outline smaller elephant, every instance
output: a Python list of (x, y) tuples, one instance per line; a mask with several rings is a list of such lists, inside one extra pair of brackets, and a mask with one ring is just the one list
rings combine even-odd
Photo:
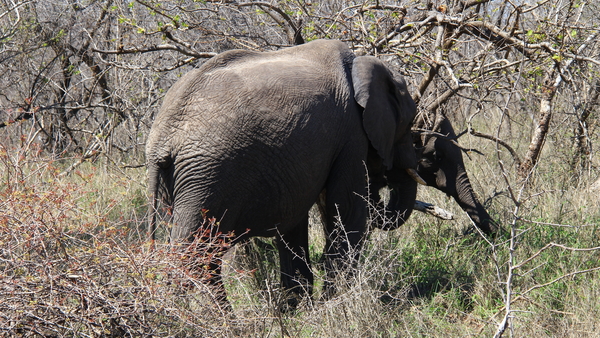
[(479, 201), (472, 187), (466, 171), (462, 155), (462, 149), (458, 146), (456, 134), (448, 118), (444, 116), (433, 131), (445, 137), (440, 137), (425, 133), (421, 133), (415, 136), (415, 147), (419, 158), (418, 162), (417, 171), (427, 184), (440, 190), (453, 198), (468, 215), (476, 226), (485, 234), (491, 236), (498, 234), (500, 227), (493, 220), (484, 207)]
[[(444, 116), (442, 116), (433, 131), (413, 131), (414, 144), (417, 158), (417, 174), (424, 180), (426, 185), (431, 186), (451, 196), (468, 215), (476, 226), (486, 235), (496, 235), (500, 229), (479, 201), (472, 187), (466, 171), (462, 155), (462, 151), (456, 140), (456, 135), (450, 121)], [(370, 173), (370, 200), (376, 204), (380, 203), (379, 190), (385, 186), (392, 187), (389, 204), (384, 213), (376, 219), (375, 226), (385, 230), (392, 230), (402, 225), (411, 214), (415, 201), (417, 185), (413, 181), (405, 172), (394, 169), (388, 170), (381, 169)]]

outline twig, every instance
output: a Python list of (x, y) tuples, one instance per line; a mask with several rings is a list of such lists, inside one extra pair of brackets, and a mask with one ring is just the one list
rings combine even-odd
[(503, 147), (509, 151), (515, 162), (515, 165), (517, 168), (521, 166), (521, 160), (517, 152), (506, 142), (501, 139), (494, 136), (478, 132), (474, 130), (470, 124), (469, 123), (468, 130), (469, 134), (470, 134), (477, 137), (484, 138), (495, 142)]
[(114, 50), (105, 50), (94, 48), (93, 47), (91, 51), (103, 54), (115, 54), (119, 55), (124, 54), (131, 54), (144, 53), (167, 50), (171, 50), (179, 52), (185, 55), (190, 56), (197, 58), (211, 58), (218, 54), (214, 52), (198, 52), (191, 50), (183, 48), (179, 46), (168, 44), (162, 44), (160, 45), (154, 45), (149, 47), (143, 48), (132, 47), (130, 48), (121, 48)]
[(560, 227), (573, 228), (580, 228), (584, 227), (595, 226), (594, 224), (572, 225), (568, 224), (562, 224), (545, 222), (535, 221), (521, 217), (519, 217), (519, 220), (528, 223), (539, 225), (544, 225)]
[[(541, 288), (551, 285), (563, 279), (581, 274), (587, 273), (595, 271), (600, 271), (600, 266), (597, 267), (584, 270), (580, 270), (563, 275), (558, 277), (553, 280), (543, 284), (539, 284), (532, 287), (523, 292), (522, 291), (522, 295), (526, 295), (530, 292), (535, 290)], [(596, 250), (600, 249), (600, 248), (595, 248), (595, 251)]]
[[(521, 263), (514, 266), (515, 269), (521, 268), (524, 265), (528, 263), (539, 256), (540, 254), (548, 249), (553, 247), (557, 247), (561, 248), (565, 250), (577, 252), (596, 251), (600, 250), (600, 247), (584, 248), (574, 248), (565, 246), (565, 245), (553, 243), (549, 243)], [(522, 294), (526, 294), (528, 292), (526, 292)], [(597, 269), (599, 268), (595, 268), (593, 269)]]

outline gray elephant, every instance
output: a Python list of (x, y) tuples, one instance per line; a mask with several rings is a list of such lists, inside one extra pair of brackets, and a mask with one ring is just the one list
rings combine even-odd
[[(500, 229), (479, 201), (472, 187), (466, 171), (462, 155), (462, 150), (457, 141), (457, 137), (449, 120), (441, 114), (437, 123), (429, 128), (425, 127), (422, 120), (418, 120), (416, 124), (423, 128), (413, 132), (414, 145), (418, 164), (417, 169), (418, 176), (425, 181), (426, 185), (431, 186), (454, 198), (461, 208), (467, 213), (474, 223), (484, 234), (492, 236), (497, 234)], [(386, 209), (375, 220), (375, 226), (385, 230), (393, 230), (402, 225), (411, 214), (414, 206), (417, 186), (413, 183), (413, 179), (404, 171), (393, 168), (389, 170), (382, 169), (370, 171), (370, 201), (375, 204), (380, 204), (379, 190), (386, 186), (391, 187), (390, 200)]]
[[(366, 56), (356, 57), (343, 42), (319, 40), (274, 52), (229, 51), (216, 56), (180, 79), (168, 92), (149, 134), (146, 151), (152, 210), (149, 217), (150, 234), (155, 231), (157, 201), (161, 198), (173, 207), (172, 242), (187, 241), (211, 223), (210, 233), (202, 232), (202, 237), (233, 232), (234, 236), (224, 238), (234, 243), (252, 236), (276, 236), (282, 273), (282, 286), (300, 297), (310, 292), (313, 279), (308, 256), (308, 211), (322, 193), (327, 237), (325, 251), (327, 275), (333, 278), (338, 269), (352, 267), (366, 231), (367, 203), (367, 174), (377, 181), (378, 189), (390, 181), (393, 194), (400, 195), (407, 191), (415, 202), (417, 160), (410, 129), (416, 109), (403, 80), (395, 77), (377, 58)], [(213, 272), (210, 282), (219, 288), (219, 301), (226, 299), (220, 273), (219, 253), (214, 253), (209, 269)], [(334, 287), (326, 282), (326, 294)], [(392, 215), (401, 210), (387, 210)]]
[(418, 162), (417, 171), (427, 184), (436, 188), (451, 196), (468, 215), (477, 227), (484, 233), (491, 236), (496, 235), (501, 229), (492, 219), (478, 199), (472, 187), (466, 171), (462, 155), (462, 151), (457, 142), (457, 135), (448, 119), (443, 114), (432, 131), (442, 136), (427, 133), (416, 133), (415, 138), (415, 147), (417, 151)]

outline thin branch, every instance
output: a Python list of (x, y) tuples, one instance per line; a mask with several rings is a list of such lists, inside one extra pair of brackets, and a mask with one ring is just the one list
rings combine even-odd
[(466, 132), (463, 132), (460, 134), (453, 137), (434, 131), (422, 128), (414, 128), (410, 131), (414, 132), (436, 136), (436, 138), (444, 140), (451, 142), (462, 151), (466, 153), (473, 152), (474, 152), (480, 155), (484, 155), (482, 152), (476, 149), (472, 148), (465, 148), (460, 145), (456, 140)]
[[(584, 270), (580, 270), (563, 275), (556, 278), (546, 283), (536, 285), (532, 287), (521, 293), (522, 295), (526, 295), (532, 291), (542, 288), (543, 288), (558, 282), (566, 278), (576, 276), (576, 275), (588, 273), (596, 271), (600, 271), (600, 266), (598, 267), (592, 268)], [(596, 250), (600, 249), (600, 248), (595, 248), (595, 251)]]
[(120, 48), (116, 50), (104, 50), (93, 48), (92, 47), (92, 51), (103, 54), (115, 54), (119, 55), (124, 54), (132, 54), (153, 52), (167, 50), (171, 50), (179, 52), (185, 55), (191, 56), (197, 58), (212, 58), (218, 54), (214, 52), (197, 52), (177, 46), (169, 44), (162, 44), (160, 45), (155, 45), (150, 47), (142, 48), (138, 48), (134, 47), (130, 48)]
[[(257, 6), (265, 11), (280, 27), (286, 31), (290, 43), (295, 45), (299, 45), (304, 43), (304, 39), (302, 37), (300, 27), (280, 8), (270, 3), (266, 2), (248, 2), (246, 3), (237, 3), (236, 6), (238, 7), (253, 6)], [(277, 13), (283, 20), (283, 21), (274, 16), (272, 12), (268, 11), (271, 10)], [(284, 24), (284, 20), (288, 24), (286, 25)], [(265, 10), (267, 7), (269, 10)], [(289, 30), (291, 27), (292, 31)]]
[(25, 1), (15, 4), (12, 5), (14, 6), (8, 9), (0, 15), (0, 19), (1, 19), (9, 13), (33, 1), (32, 0), (26, 1)]
[[(542, 253), (548, 249), (555, 247), (561, 248), (565, 250), (576, 252), (580, 252), (599, 251), (600, 247), (584, 248), (576, 248), (568, 247), (564, 245), (555, 243), (549, 243), (521, 263), (514, 266), (514, 269), (518, 269), (522, 267), (524, 265), (530, 262), (534, 259), (536, 258)], [(526, 292), (522, 294), (526, 294), (528, 292)]]
[(3, 128), (11, 125), (18, 122), (30, 119), (34, 117), (34, 112), (22, 112), (24, 113), (20, 113), (14, 120), (11, 120), (3, 122), (0, 123), (0, 128)]
[(469, 124), (468, 130), (469, 134), (473, 135), (474, 136), (486, 139), (493, 141), (500, 145), (509, 151), (515, 162), (515, 165), (517, 168), (521, 166), (521, 160), (517, 152), (506, 142), (501, 139), (494, 136), (482, 133), (475, 131)]
[(457, 94), (459, 90), (466, 88), (470, 88), (473, 86), (468, 82), (466, 83), (458, 83), (453, 86), (447, 90), (441, 95), (437, 96), (434, 101), (429, 104), (426, 108), (428, 112), (435, 112), (439, 107), (445, 103), (452, 97)]
[(521, 217), (519, 217), (519, 220), (524, 222), (533, 224), (538, 225), (543, 225), (559, 227), (572, 228), (581, 228), (586, 227), (595, 226), (595, 224), (591, 224), (575, 225), (565, 224), (553, 223), (545, 222), (535, 221)]
[(474, 6), (486, 3), (492, 1), (490, 0), (467, 0), (463, 1), (460, 1), (457, 6), (454, 10), (455, 13), (461, 13), (465, 11), (467, 9)]

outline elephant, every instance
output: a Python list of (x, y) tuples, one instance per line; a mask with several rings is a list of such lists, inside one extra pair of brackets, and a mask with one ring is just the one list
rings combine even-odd
[[(146, 147), (149, 193), (151, 200), (149, 219), (149, 234), (154, 238), (158, 203), (161, 199), (172, 207), (173, 225), (170, 234), (170, 242), (187, 242), (198, 236), (208, 237), (234, 233), (222, 239), (232, 245), (253, 236), (275, 237), (280, 256), (281, 285), (290, 292), (290, 305), (295, 306), (298, 299), (312, 292), (313, 277), (308, 254), (308, 211), (319, 198), (326, 215), (325, 269), (329, 280), (334, 280), (337, 271), (352, 271), (366, 231), (368, 177), (376, 181), (379, 189), (390, 181), (392, 192), (401, 189), (411, 195), (405, 199), (415, 199), (417, 181), (424, 182), (415, 172), (418, 164), (411, 129), (417, 109), (404, 80), (393, 74), (377, 57), (357, 56), (340, 40), (316, 40), (305, 44), (275, 51), (263, 52), (232, 50), (219, 54), (185, 75), (169, 89), (149, 132)], [(220, 253), (228, 247), (222, 244), (211, 254), (209, 283), (218, 288), (217, 301), (226, 304), (226, 295), (222, 283)], [(334, 285), (327, 281), (325, 294), (334, 293)], [(387, 210), (392, 215), (400, 210)]]
[[(494, 236), (498, 234), (500, 229), (479, 201), (472, 187), (465, 167), (461, 148), (457, 142), (457, 136), (450, 122), (446, 116), (440, 114), (436, 125), (429, 128), (413, 128), (413, 143), (417, 159), (417, 175), (424, 180), (426, 185), (433, 187), (452, 197), (469, 216), (473, 222), (485, 235)], [(417, 186), (413, 182), (412, 178), (408, 177), (405, 172), (393, 168), (389, 170), (372, 171), (370, 179), (370, 201), (376, 205), (381, 203), (379, 190), (386, 186), (391, 187), (390, 200), (384, 212), (379, 214), (374, 223), (375, 227), (385, 230), (393, 230), (404, 224), (412, 212), (415, 200)], [(415, 125), (425, 127), (422, 119), (416, 119)]]
[(420, 177), (426, 182), (428, 186), (432, 186), (453, 198), (468, 215), (476, 226), (486, 235), (491, 236), (499, 235), (501, 228), (492, 218), (478, 199), (469, 180), (462, 155), (462, 150), (457, 142), (457, 136), (448, 118), (442, 115), (432, 131), (437, 134), (417, 133), (414, 137), (418, 160), (417, 171)]

